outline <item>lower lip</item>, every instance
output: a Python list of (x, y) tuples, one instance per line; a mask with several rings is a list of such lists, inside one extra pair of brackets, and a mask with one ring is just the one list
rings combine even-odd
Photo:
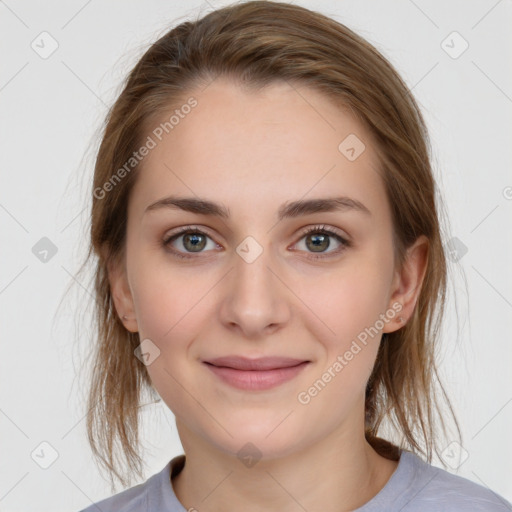
[(269, 370), (241, 370), (225, 367), (219, 367), (205, 363), (208, 368), (216, 375), (228, 384), (236, 388), (246, 390), (266, 390), (277, 386), (292, 379), (300, 373), (310, 362), (305, 362), (296, 366)]

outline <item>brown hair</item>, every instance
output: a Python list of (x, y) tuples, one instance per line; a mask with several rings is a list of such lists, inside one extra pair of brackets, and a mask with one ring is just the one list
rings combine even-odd
[[(350, 109), (366, 126), (376, 141), (383, 179), (392, 213), (396, 264), (402, 266), (406, 249), (422, 234), (430, 241), (426, 274), (413, 315), (405, 327), (383, 335), (374, 368), (366, 389), (366, 438), (382, 456), (397, 460), (398, 446), (377, 436), (385, 419), (399, 436), (398, 445), (424, 456), (431, 463), (433, 447), (438, 455), (437, 418), (445, 430), (435, 387), (438, 383), (460, 436), (460, 430), (449, 400), (440, 382), (436, 366), (435, 351), (445, 304), (447, 267), (441, 236), (437, 193), (431, 167), (428, 134), (418, 106), (404, 82), (388, 61), (370, 44), (343, 25), (323, 15), (295, 5), (268, 1), (250, 1), (218, 9), (193, 22), (181, 23), (151, 45), (128, 76), (121, 93), (108, 114), (95, 164), (91, 219), (91, 242), (86, 261), (96, 254), (94, 275), (96, 299), (97, 343), (93, 344), (91, 383), (88, 396), (87, 433), (94, 456), (125, 485), (129, 485), (133, 472), (142, 477), (138, 430), (141, 393), (153, 389), (146, 368), (133, 353), (140, 343), (139, 334), (126, 331), (115, 310), (108, 279), (108, 264), (122, 259), (125, 246), (128, 198), (138, 174), (136, 167), (100, 198), (98, 192), (131, 157), (147, 135), (146, 128), (173, 105), (179, 105), (193, 87), (207, 84), (218, 76), (230, 76), (241, 84), (257, 88), (278, 81), (306, 85), (324, 94), (341, 107)], [(129, 468), (127, 479), (118, 469), (116, 441)]]

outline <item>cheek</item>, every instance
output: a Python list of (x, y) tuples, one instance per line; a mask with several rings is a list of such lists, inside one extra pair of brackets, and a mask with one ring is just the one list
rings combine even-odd
[(354, 260), (354, 264), (348, 264), (330, 274), (313, 288), (309, 285), (302, 288), (298, 295), (304, 298), (304, 302), (315, 314), (310, 318), (316, 318), (316, 323), (323, 326), (321, 330), (323, 335), (327, 333), (328, 337), (337, 348), (341, 348), (361, 331), (374, 324), (379, 319), (379, 315), (385, 312), (389, 295), (387, 268), (372, 257), (362, 256)]
[(380, 267), (360, 257), (358, 264), (337, 273), (330, 278), (328, 291), (324, 293), (316, 292), (308, 297), (316, 306), (315, 312), (322, 321), (312, 316), (308, 329), (324, 346), (324, 355), (319, 361), (318, 371), (312, 380), (306, 384), (311, 387), (301, 390), (310, 401), (306, 410), (313, 415), (323, 415), (326, 407), (334, 407), (335, 411), (330, 418), (334, 425), (345, 417), (364, 397), (367, 382), (374, 366), (381, 339), (382, 326), (377, 323), (386, 307), (387, 291)]
[(141, 342), (149, 338), (154, 345), (149, 345), (158, 355), (146, 368), (153, 385), (169, 408), (178, 416), (189, 414), (197, 405), (191, 397), (201, 395), (201, 389), (197, 382), (190, 378), (186, 371), (191, 347), (204, 328), (204, 319), (208, 317), (208, 291), (214, 284), (213, 279), (190, 279), (182, 272), (171, 271), (170, 266), (152, 265), (147, 263), (143, 266), (139, 266), (137, 274), (133, 276), (133, 294)]
[(157, 346), (155, 350), (159, 355), (146, 369), (162, 397), (170, 392), (169, 403), (179, 404), (181, 395), (178, 391), (180, 383), (192, 391), (194, 383), (188, 382), (188, 376), (184, 374), (184, 363), (194, 358), (192, 351), (194, 341), (200, 338), (208, 328), (206, 324), (212, 316), (212, 309), (215, 299), (215, 285), (219, 280), (218, 276), (207, 273), (198, 276), (197, 269), (184, 270), (142, 255), (138, 258), (133, 257), (131, 279), (133, 296), (141, 342), (148, 339)]
[(142, 337), (153, 339), (159, 344), (165, 345), (183, 338), (184, 332), (190, 338), (194, 334), (189, 330), (197, 319), (197, 311), (201, 310), (202, 300), (215, 283), (214, 278), (207, 275), (200, 277), (194, 276), (193, 272), (181, 269), (162, 258), (142, 253), (133, 257), (131, 279), (134, 304), (138, 321), (139, 332)]
[[(327, 403), (352, 404), (364, 395), (366, 384), (374, 365), (381, 339), (382, 325), (381, 315), (385, 313), (388, 303), (390, 271), (389, 262), (376, 249), (359, 254), (334, 272), (317, 288), (309, 288), (310, 292), (304, 301), (316, 315), (308, 315), (308, 329), (317, 340), (322, 340), (324, 351), (316, 378), (320, 379), (320, 388), (326, 382), (323, 398), (315, 399), (316, 407), (321, 407)], [(347, 410), (345, 406), (338, 413), (342, 414)]]

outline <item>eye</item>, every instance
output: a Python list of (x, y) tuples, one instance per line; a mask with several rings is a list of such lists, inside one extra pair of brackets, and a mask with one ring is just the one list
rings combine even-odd
[[(306, 257), (313, 260), (326, 258), (338, 255), (352, 244), (334, 229), (328, 229), (323, 225), (309, 227), (302, 235), (301, 239), (295, 244), (298, 245), (305, 239), (305, 251), (308, 253)], [(219, 247), (205, 231), (193, 226), (185, 226), (168, 236), (163, 241), (163, 246), (170, 249), (171, 253), (178, 258), (194, 258), (194, 253), (201, 253), (207, 251), (208, 241), (212, 241), (210, 249), (215, 249)], [(330, 251), (326, 251), (333, 246), (331, 240), (334, 239), (338, 247)]]
[[(209, 247), (214, 249), (218, 246), (211, 239), (207, 233), (193, 226), (187, 226), (180, 229), (164, 239), (163, 242), (164, 247), (170, 247), (171, 252), (176, 256), (182, 258), (194, 258), (194, 256), (189, 254), (202, 252), (207, 247), (208, 239), (212, 242), (213, 247)], [(177, 241), (178, 248), (176, 249), (174, 245)]]
[[(302, 237), (297, 245), (300, 245), (301, 240), (305, 240), (304, 246), (305, 246), (308, 253), (306, 257), (313, 260), (318, 259), (327, 258), (341, 253), (347, 248), (351, 246), (350, 242), (334, 229), (327, 229), (324, 225), (309, 227), (302, 235)], [(335, 243), (339, 246), (333, 250), (326, 252), (332, 245), (331, 239), (335, 238)]]

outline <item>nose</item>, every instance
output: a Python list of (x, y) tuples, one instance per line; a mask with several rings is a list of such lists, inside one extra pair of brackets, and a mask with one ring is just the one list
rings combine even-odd
[(233, 255), (233, 262), (234, 268), (228, 273), (223, 290), (223, 299), (220, 311), (221, 321), (228, 328), (232, 330), (238, 330), (240, 335), (248, 339), (259, 339), (282, 328), (290, 320), (290, 307), (289, 302), (290, 292), (279, 274), (278, 265), (268, 256), (269, 250), (265, 250), (254, 259), (245, 257), (243, 250)]

